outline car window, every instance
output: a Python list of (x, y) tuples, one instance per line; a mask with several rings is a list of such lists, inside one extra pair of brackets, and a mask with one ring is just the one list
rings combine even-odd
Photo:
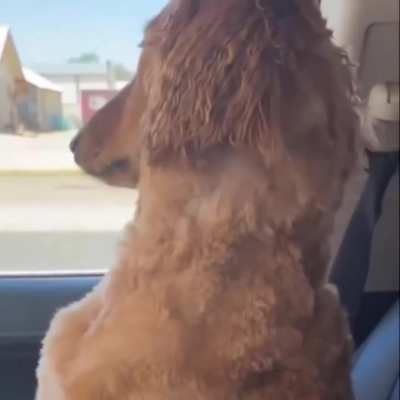
[(71, 141), (81, 127), (128, 83), (134, 75), (140, 51), (139, 45), (145, 23), (165, 4), (167, 0), (151, 0), (144, 2), (116, 2), (107, 0), (65, 1), (14, 0), (1, 9), (0, 22), (0, 274), (14, 274), (70, 273), (94, 271), (103, 271), (112, 266), (122, 229), (134, 214), (137, 194), (133, 189), (111, 187), (86, 175), (77, 167), (69, 147)]

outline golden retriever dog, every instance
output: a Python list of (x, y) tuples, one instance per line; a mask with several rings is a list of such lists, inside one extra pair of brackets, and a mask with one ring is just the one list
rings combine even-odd
[(115, 185), (137, 186), (140, 201), (134, 222), (128, 227), (121, 256), (99, 286), (83, 299), (57, 313), (45, 338), (38, 373), (37, 400), (348, 400), (353, 397), (349, 375), (352, 344), (346, 320), (334, 289), (327, 284), (326, 273), (329, 256), (329, 236), (353, 162), (358, 121), (353, 109), (353, 89), (349, 63), (344, 53), (332, 44), (331, 35), (314, 0), (172, 0), (145, 29), (143, 51), (135, 79), (83, 129), (71, 145), (78, 163), (89, 173)]

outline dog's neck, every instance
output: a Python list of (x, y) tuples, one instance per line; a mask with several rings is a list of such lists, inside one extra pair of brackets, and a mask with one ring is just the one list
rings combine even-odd
[[(222, 157), (217, 161), (213, 160), (211, 165), (199, 169), (186, 166), (173, 164), (161, 167), (147, 167), (142, 169), (140, 192), (140, 211), (136, 217), (134, 240), (135, 254), (147, 254), (153, 256), (184, 258), (186, 263), (199, 252), (209, 253), (208, 265), (223, 264), (237, 252), (243, 252), (243, 243), (255, 253), (259, 250), (263, 255), (269, 247), (272, 252), (284, 252), (291, 248), (295, 250), (296, 256), (299, 260), (310, 260), (304, 267), (314, 287), (323, 279), (328, 260), (327, 242), (333, 220), (333, 212), (326, 212), (322, 215), (318, 208), (312, 209), (313, 205), (304, 200), (304, 194), (298, 192), (295, 176), (281, 166), (276, 171), (268, 171), (262, 163), (249, 154), (237, 152), (234, 154)], [(158, 268), (162, 259), (155, 260), (154, 268)]]

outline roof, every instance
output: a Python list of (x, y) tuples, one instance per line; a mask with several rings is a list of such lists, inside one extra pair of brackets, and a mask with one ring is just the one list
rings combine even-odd
[(120, 90), (121, 90), (125, 87), (131, 82), (129, 81), (116, 81), (115, 84), (115, 89)]
[(10, 30), (8, 26), (0, 25), (0, 59), (2, 55), (7, 41), (8, 35)]
[(0, 60), (1, 62), (4, 54), (8, 54), (7, 62), (15, 78), (19, 79), (23, 78), (22, 66), (11, 32), (10, 27), (5, 25), (0, 25)]
[(39, 64), (33, 65), (33, 69), (37, 71), (41, 74), (46, 76), (73, 75), (100, 75), (102, 76), (107, 75), (107, 65), (99, 63), (65, 63), (63, 64)]
[(43, 89), (49, 90), (51, 91), (62, 92), (62, 89), (58, 86), (52, 82), (42, 76), (27, 68), (23, 67), (23, 71), (25, 80), (29, 83), (38, 88)]

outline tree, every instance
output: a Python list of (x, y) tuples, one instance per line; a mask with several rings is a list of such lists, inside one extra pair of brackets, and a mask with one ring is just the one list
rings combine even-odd
[(68, 62), (71, 63), (80, 63), (84, 64), (99, 63), (100, 61), (100, 57), (94, 52), (85, 52), (84, 54), (83, 52), (80, 56), (76, 57), (72, 57), (68, 59)]

